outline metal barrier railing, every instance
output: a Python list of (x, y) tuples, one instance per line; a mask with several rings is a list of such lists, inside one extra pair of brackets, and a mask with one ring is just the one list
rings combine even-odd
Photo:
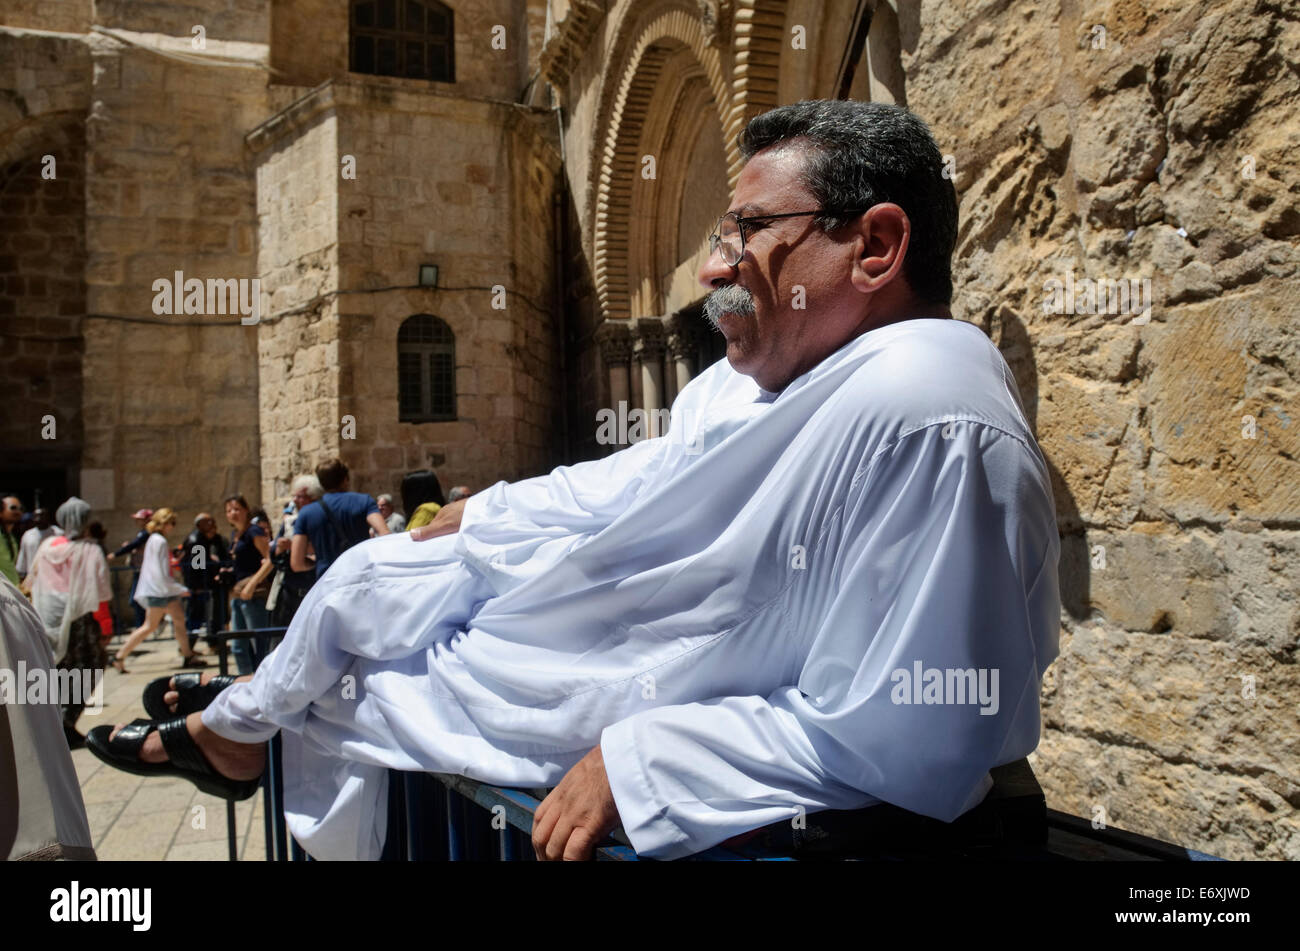
[[(276, 734), (268, 744), (267, 768), (262, 778), (264, 826), (267, 861), (284, 861), (290, 857), (290, 846), (284, 814), (283, 780), (280, 736)], [(217, 648), (219, 673), (224, 675), (230, 674), (230, 640), (248, 639), (254, 670), (261, 663), (287, 631), (284, 627), (246, 630), (227, 630), (207, 633), (206, 640)], [(238, 849), (235, 802), (227, 801), (226, 807), (229, 861), (238, 861)], [(300, 858), (306, 856), (295, 841), (292, 846)]]
[[(1097, 829), (1086, 820), (1047, 808), (1028, 762), (1022, 761), (994, 769), (995, 786), (986, 801), (953, 823), (941, 823), (886, 805), (845, 813), (824, 813), (806, 817), (821, 827), (808, 857), (900, 859), (941, 857), (962, 852), (980, 857), (1034, 860), (1218, 861), (1217, 857), (1118, 829)], [(548, 790), (505, 788), (454, 775), (390, 771), (385, 861), (526, 861), (535, 859), (531, 838), (533, 818)], [(262, 783), (267, 861), (308, 861), (312, 860), (288, 833), (284, 812), (284, 785), (281, 738), (278, 734), (268, 744), (267, 768)], [(779, 831), (716, 846), (689, 857), (695, 861), (791, 861), (804, 855), (780, 822), (757, 832)], [(229, 673), (229, 640), (248, 638), (255, 668), (270, 653), (287, 628), (265, 628), (245, 631), (222, 631), (207, 637), (218, 649), (220, 673)], [(598, 861), (637, 861), (641, 859), (618, 829), (594, 851)], [(234, 803), (227, 803), (229, 860), (238, 860)], [(839, 851), (825, 847), (842, 839)]]

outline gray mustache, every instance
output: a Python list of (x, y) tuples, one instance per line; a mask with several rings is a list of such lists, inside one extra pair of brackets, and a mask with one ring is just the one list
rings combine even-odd
[(725, 313), (733, 313), (739, 316), (754, 317), (755, 310), (753, 298), (749, 291), (738, 285), (727, 285), (710, 292), (704, 303), (704, 315), (717, 330), (721, 315)]

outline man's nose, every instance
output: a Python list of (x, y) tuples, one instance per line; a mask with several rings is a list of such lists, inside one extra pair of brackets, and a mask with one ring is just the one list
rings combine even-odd
[(722, 259), (720, 246), (711, 252), (701, 266), (697, 276), (698, 282), (708, 290), (713, 290), (718, 283), (732, 283), (735, 279), (735, 266), (726, 264)]

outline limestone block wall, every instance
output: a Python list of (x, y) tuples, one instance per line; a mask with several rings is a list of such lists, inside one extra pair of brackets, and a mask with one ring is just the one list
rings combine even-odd
[[(76, 466), (82, 441), (81, 333), (86, 309), (84, 284), (80, 275), (85, 263), (84, 128), (76, 121), (50, 133), (44, 144), (50, 151), (21, 160), (0, 175), (0, 339), (0, 376), (6, 383), (5, 411), (0, 417), (0, 444), (4, 449), (6, 466), (19, 462)], [(53, 166), (44, 161), (45, 154), (54, 157)], [(43, 177), (48, 168), (55, 177)]]
[[(253, 174), (243, 135), (265, 116), (267, 17), (262, 5), (211, 0), (179, 8), (169, 4), (98, 4), (96, 21), (131, 35), (126, 42), (95, 34), (86, 37), (93, 56), (92, 105), (87, 123), (86, 269), (88, 319), (85, 334), (85, 450), (82, 462), (82, 491), (93, 501), (112, 536), (130, 531), (129, 513), (138, 506), (170, 505), (185, 520), (236, 490), (256, 498), (259, 489), (256, 330), (230, 315), (155, 315), (153, 282), (181, 271), (186, 278), (248, 280), (257, 277)], [(190, 25), (205, 24), (208, 51), (244, 61), (185, 64), (148, 47), (190, 50)]]
[[(1062, 548), (1063, 648), (1044, 685), (1045, 737), (1033, 761), (1053, 807), (1229, 857), (1300, 858), (1300, 677), (1296, 663), (1300, 530), (1300, 328), (1295, 319), (1295, 276), (1300, 257), (1300, 78), (1300, 22), (1280, 4), (1152, 2), (1140, 3), (926, 3), (899, 6), (899, 45), (908, 105), (929, 121), (955, 168), (962, 222), (957, 252), (955, 312), (987, 329), (1008, 356), (1054, 471)], [(1090, 313), (1082, 293), (1072, 313), (1045, 313), (1051, 280), (1151, 280), (1151, 313)]]
[[(540, 38), (537, 13), (521, 0), (443, 0), (453, 11), (455, 83), (430, 85), (431, 89), (463, 96), (517, 101), (531, 74), (530, 58), (535, 60)], [(349, 70), (349, 5), (346, 0), (284, 0), (271, 5), (272, 36), (271, 64), (277, 71), (275, 81), (312, 87), (330, 78), (343, 78)], [(504, 50), (493, 46), (494, 27), (504, 27)], [(382, 83), (390, 81), (387, 77), (370, 77)], [(406, 80), (391, 79), (399, 88)]]
[[(74, 489), (82, 445), (81, 336), (85, 312), (85, 114), (90, 98), (90, 57), (79, 36), (29, 32), (27, 28), (39, 22), (31, 6), (0, 10), (0, 192), (0, 360), (0, 378), (4, 379), (10, 396), (0, 423), (1, 466), (67, 470), (65, 485)], [(75, 10), (62, 6), (50, 9), (53, 25), (76, 28)]]
[[(381, 84), (355, 82), (334, 88), (340, 105), (339, 152), (357, 157), (356, 180), (339, 180), (339, 257), (342, 286), (340, 411), (357, 419), (357, 442), (340, 450), (368, 492), (396, 491), (404, 472), (432, 465), (446, 484), (469, 483), (478, 489), (495, 481), (536, 475), (556, 464), (558, 393), (555, 328), (551, 313), (554, 273), (551, 200), (559, 167), (558, 151), (547, 137), (549, 115), (506, 104), (405, 90), (395, 92)], [(423, 312), (446, 320), (456, 337), (457, 421), (400, 423), (397, 400), (397, 332), (403, 320)], [(417, 287), (420, 264), (435, 264), (439, 270), (437, 290)]]
[(74, 33), (78, 34), (87, 32), (92, 21), (92, 0), (7, 0), (0, 14), (0, 24), (7, 27), (35, 29), (44, 31)]
[(259, 409), (261, 447), (261, 496), (268, 501), (285, 499), (294, 476), (312, 471), (321, 457), (339, 453), (340, 425), (339, 393), (338, 240), (338, 122), (331, 99), (305, 101), (261, 125), (249, 137), (257, 161), (258, 265), (267, 314), (258, 327)]

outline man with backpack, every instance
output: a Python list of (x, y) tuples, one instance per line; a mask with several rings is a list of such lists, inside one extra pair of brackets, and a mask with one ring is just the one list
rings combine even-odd
[(374, 498), (366, 494), (349, 491), (349, 469), (339, 458), (328, 458), (316, 467), (315, 473), (324, 493), (316, 503), (303, 508), (294, 523), (289, 566), (295, 571), (305, 571), (311, 568), (314, 554), (316, 578), (321, 577), (338, 557), (351, 546), (370, 537), (370, 528), (374, 529), (376, 536), (390, 533)]

